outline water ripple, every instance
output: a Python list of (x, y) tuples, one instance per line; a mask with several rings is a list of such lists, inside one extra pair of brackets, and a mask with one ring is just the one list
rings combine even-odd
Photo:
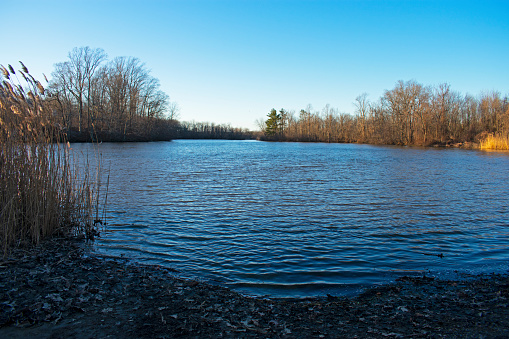
[[(353, 293), (363, 286), (388, 282), (402, 275), (424, 273), (445, 276), (460, 272), (483, 272), (507, 270), (509, 246), (509, 157), (507, 153), (490, 153), (462, 150), (385, 147), (362, 145), (277, 143), (230, 141), (177, 141), (163, 143), (101, 144), (102, 163), (111, 168), (108, 198), (108, 229), (98, 241), (96, 250), (108, 255), (124, 255), (144, 262), (161, 264), (177, 269), (183, 274), (226, 285), (248, 294), (293, 297)], [(72, 147), (85, 150), (91, 145), (81, 144)]]

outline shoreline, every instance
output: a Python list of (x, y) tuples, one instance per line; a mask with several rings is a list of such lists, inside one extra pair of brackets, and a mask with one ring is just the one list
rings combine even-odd
[(180, 278), (167, 268), (87, 255), (82, 240), (70, 238), (54, 238), (46, 241), (33, 249), (17, 249), (0, 261), (0, 337), (76, 338), (113, 337), (131, 338), (202, 337), (360, 337), (380, 338), (391, 337), (485, 337), (492, 338), (509, 336), (509, 276), (505, 274), (486, 274), (462, 281), (444, 280), (421, 277), (401, 277), (396, 283), (369, 288), (356, 297), (272, 298), (245, 296), (221, 286)]

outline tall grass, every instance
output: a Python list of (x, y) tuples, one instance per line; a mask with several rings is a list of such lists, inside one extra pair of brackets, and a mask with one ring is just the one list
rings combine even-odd
[(0, 84), (0, 226), (0, 241), (4, 255), (10, 248), (24, 244), (36, 244), (46, 237), (57, 234), (93, 236), (96, 231), (96, 224), (93, 219), (94, 197), (99, 192), (94, 192), (94, 184), (88, 171), (80, 167), (57, 123), (55, 123), (50, 105), (44, 98), (45, 90), (41, 84), (30, 75), (26, 67), (21, 62), (22, 70), (15, 72), (10, 64), (7, 70), (2, 64), (0, 69), (3, 74), (4, 81)]
[(480, 148), (483, 149), (505, 150), (509, 150), (509, 134), (505, 135), (499, 134), (494, 135), (492, 134), (488, 134), (485, 139), (480, 141)]

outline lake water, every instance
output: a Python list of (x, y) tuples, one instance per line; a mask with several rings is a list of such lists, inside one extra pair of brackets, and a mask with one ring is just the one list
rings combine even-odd
[[(392, 147), (349, 144), (277, 143), (242, 141), (175, 140), (171, 142), (99, 144), (103, 170), (110, 172), (107, 229), (95, 244), (95, 251), (105, 255), (124, 256), (140, 262), (164, 265), (179, 270), (181, 275), (224, 285), (246, 294), (291, 297), (352, 294), (367, 286), (390, 282), (403, 275), (426, 275), (447, 278), (486, 272), (507, 272), (509, 253), (509, 153), (447, 149)], [(91, 145), (73, 144), (76, 151), (91, 152)]]

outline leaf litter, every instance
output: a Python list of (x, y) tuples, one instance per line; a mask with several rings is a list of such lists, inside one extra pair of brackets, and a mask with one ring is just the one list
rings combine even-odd
[(179, 278), (171, 269), (132, 263), (125, 260), (86, 255), (83, 241), (70, 238), (49, 240), (30, 250), (17, 249), (0, 261), (0, 337), (21, 338), (31, 337), (46, 338), (168, 338), (183, 337), (191, 338), (214, 337), (237, 338), (249, 337), (270, 338), (333, 338), (337, 337), (388, 338), (408, 337), (413, 338), (498, 338), (509, 337), (509, 278), (507, 274), (482, 275), (460, 281), (448, 281), (425, 277), (403, 277), (393, 284), (368, 289), (356, 297), (339, 297), (328, 295), (322, 298), (284, 299), (245, 296), (220, 286), (211, 285), (204, 282)]

